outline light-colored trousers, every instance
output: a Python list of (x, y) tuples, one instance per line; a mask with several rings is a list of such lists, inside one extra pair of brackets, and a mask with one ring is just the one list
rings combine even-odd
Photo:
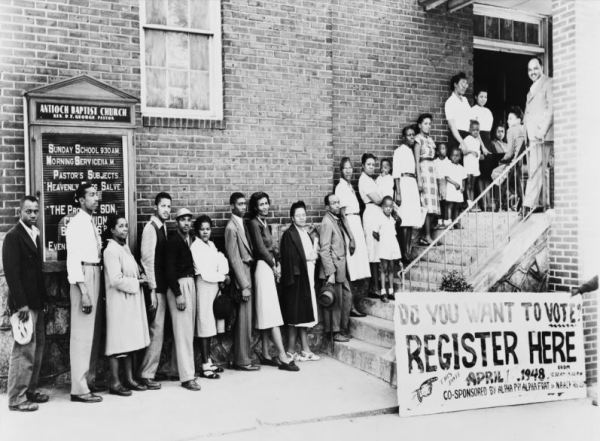
[(525, 207), (532, 208), (539, 206), (546, 207), (549, 203), (549, 175), (548, 164), (552, 146), (552, 142), (538, 142), (532, 141), (530, 152), (528, 156), (528, 179), (526, 185), (526, 189), (523, 204)]
[(89, 315), (82, 312), (81, 293), (78, 285), (70, 284), (71, 318), (70, 341), (71, 387), (71, 395), (82, 395), (90, 392), (88, 384), (95, 382), (96, 368), (100, 347), (101, 328), (104, 311), (104, 305), (99, 301), (102, 272), (99, 266), (85, 266), (83, 268), (85, 283), (92, 305), (92, 311)]
[[(154, 379), (158, 370), (164, 339), (164, 333), (165, 319), (167, 307), (167, 299), (166, 294), (157, 293), (157, 306), (154, 321), (149, 326), (150, 340), (150, 344), (145, 350), (143, 359), (139, 368), (139, 377), (146, 379)], [(177, 370), (176, 365), (176, 352), (174, 346), (168, 361), (162, 368), (167, 374), (175, 374)]]
[(335, 295), (335, 303), (328, 309), (323, 308), (323, 316), (324, 330), (327, 332), (334, 332), (347, 331), (349, 325), (350, 313), (352, 306), (352, 293), (349, 281), (347, 280), (343, 282), (336, 282), (334, 291)]
[(27, 344), (23, 345), (13, 342), (13, 346), (11, 354), (8, 375), (7, 389), (9, 406), (15, 406), (27, 401), (26, 392), (35, 392), (38, 382), (44, 348), (45, 338), (45, 324), (43, 311), (38, 311), (30, 310), (29, 313), (31, 315), (34, 329), (31, 341)]
[(186, 307), (184, 311), (177, 310), (176, 297), (170, 288), (167, 293), (167, 299), (169, 310), (171, 314), (173, 329), (178, 372), (180, 381), (184, 382), (195, 379), (195, 373), (194, 350), (193, 346), (196, 321), (197, 301), (195, 289), (194, 277), (187, 277), (178, 279), (179, 286), (183, 296), (185, 296)]

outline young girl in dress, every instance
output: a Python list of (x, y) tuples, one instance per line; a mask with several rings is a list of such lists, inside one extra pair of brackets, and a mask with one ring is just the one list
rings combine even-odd
[[(460, 164), (461, 158), (461, 151), (458, 149), (454, 149), (451, 153), (451, 164), (449, 164), (446, 170), (446, 216), (449, 221), (454, 221), (456, 218), (464, 201), (463, 193), (465, 186), (465, 180), (467, 177), (467, 173), (464, 167)], [(456, 224), (454, 228), (460, 228), (460, 224)]]
[[(373, 236), (377, 241), (377, 252), (380, 262), (381, 290), (381, 300), (388, 303), (388, 299), (394, 299), (394, 275), (400, 259), (401, 254), (396, 234), (395, 220), (392, 215), (394, 207), (393, 199), (389, 196), (384, 196), (381, 207), (383, 214), (381, 218), (378, 230), (373, 232)], [(389, 286), (386, 294), (386, 280)]]
[(376, 183), (380, 193), (383, 196), (389, 196), (393, 198), (394, 190), (394, 181), (392, 175), (392, 165), (391, 160), (385, 158), (380, 160), (380, 175), (376, 178)]

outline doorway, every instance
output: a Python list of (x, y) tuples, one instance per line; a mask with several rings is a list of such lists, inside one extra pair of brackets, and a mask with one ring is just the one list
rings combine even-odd
[(488, 93), (487, 107), (491, 110), (494, 118), (494, 125), (502, 122), (506, 125), (508, 110), (511, 106), (518, 105), (524, 112), (527, 96), (531, 83), (527, 73), (527, 64), (532, 55), (511, 53), (478, 49), (474, 49), (474, 91), (483, 86), (487, 87)]

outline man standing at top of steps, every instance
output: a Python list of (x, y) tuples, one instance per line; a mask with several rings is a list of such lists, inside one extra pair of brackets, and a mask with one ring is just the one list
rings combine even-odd
[(546, 176), (553, 140), (553, 105), (552, 80), (543, 74), (542, 62), (537, 58), (532, 58), (528, 64), (528, 74), (532, 82), (527, 98), (527, 102), (523, 120), (531, 148), (528, 159), (529, 165), (529, 174), (523, 204), (527, 213), (540, 205), (543, 209), (549, 206), (549, 190), (548, 185), (543, 185), (544, 180), (548, 184)]
[(350, 313), (352, 306), (352, 294), (347, 273), (346, 258), (346, 245), (343, 230), (344, 226), (340, 217), (340, 198), (331, 192), (325, 197), (326, 213), (320, 225), (320, 248), (319, 253), (321, 264), (319, 271), (319, 278), (335, 287), (335, 299), (331, 309), (331, 316), (327, 312), (324, 316), (325, 331), (334, 332), (334, 341), (341, 342), (349, 342), (349, 336), (347, 335)]

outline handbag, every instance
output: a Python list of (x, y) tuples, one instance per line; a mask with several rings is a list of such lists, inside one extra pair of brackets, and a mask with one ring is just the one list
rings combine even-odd
[(233, 298), (231, 294), (231, 289), (223, 291), (220, 288), (213, 303), (213, 312), (215, 319), (219, 320), (223, 319), (228, 319), (232, 314), (235, 309), (236, 303)]

